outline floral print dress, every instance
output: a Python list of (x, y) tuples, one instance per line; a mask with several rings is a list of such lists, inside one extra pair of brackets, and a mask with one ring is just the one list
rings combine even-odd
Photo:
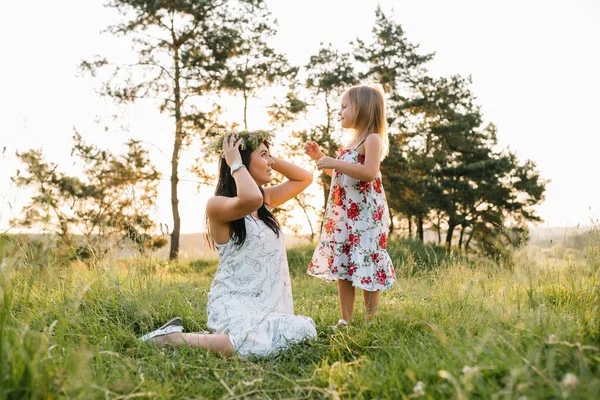
[[(391, 260), (386, 250), (389, 226), (389, 214), (380, 172), (374, 181), (361, 181), (334, 170), (326, 210), (324, 224), (320, 239), (308, 268), (307, 274), (331, 281), (341, 279), (351, 281), (353, 285), (369, 291), (376, 291), (390, 289), (396, 278)], [(362, 143), (351, 149), (340, 149), (338, 159), (350, 163), (364, 164), (365, 156), (356, 150)]]
[(209, 291), (207, 309), (209, 331), (218, 334), (227, 334), (238, 355), (245, 357), (253, 355), (265, 356), (277, 353), (295, 343), (316, 337), (317, 333), (314, 321), (307, 316), (295, 315), (291, 282), (283, 234), (276, 235), (262, 220), (247, 215), (244, 219), (246, 228), (246, 239), (241, 247), (237, 247), (232, 238), (225, 244), (217, 244), (220, 262)]

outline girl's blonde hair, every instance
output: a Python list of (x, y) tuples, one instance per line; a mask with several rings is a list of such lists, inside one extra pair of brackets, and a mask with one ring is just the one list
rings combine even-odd
[(344, 93), (350, 103), (355, 111), (354, 128), (356, 137), (373, 133), (378, 133), (382, 141), (382, 148), (381, 161), (387, 156), (389, 148), (388, 129), (386, 115), (385, 94), (381, 85), (377, 84), (372, 84), (368, 85), (358, 85), (348, 88)]

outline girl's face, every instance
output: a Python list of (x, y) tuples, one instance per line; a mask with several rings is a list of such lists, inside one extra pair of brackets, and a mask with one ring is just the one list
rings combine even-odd
[(341, 107), (338, 113), (338, 120), (340, 121), (342, 128), (350, 129), (354, 127), (355, 121), (355, 117), (354, 108), (349, 101), (348, 95), (344, 94), (341, 101)]
[(272, 178), (272, 166), (274, 162), (270, 155), (269, 150), (264, 143), (261, 143), (258, 148), (251, 153), (249, 167), (249, 172), (258, 185), (263, 185), (270, 182)]

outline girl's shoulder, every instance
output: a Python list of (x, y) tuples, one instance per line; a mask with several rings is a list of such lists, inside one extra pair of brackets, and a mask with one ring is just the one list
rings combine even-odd
[(374, 141), (381, 142), (381, 137), (378, 133), (372, 132), (374, 133), (370, 133), (365, 137), (364, 141), (365, 143), (368, 141), (372, 142)]
[(367, 146), (372, 147), (373, 145), (378, 146), (380, 147), (382, 143), (380, 135), (376, 133), (370, 133), (362, 140), (361, 141), (355, 148), (359, 153), (364, 154), (367, 150)]

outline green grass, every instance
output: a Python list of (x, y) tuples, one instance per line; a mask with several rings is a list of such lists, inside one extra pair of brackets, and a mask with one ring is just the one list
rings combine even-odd
[(488, 260), (445, 255), (442, 249), (425, 247), (413, 242), (391, 243), (389, 250), (400, 278), (393, 289), (383, 293), (380, 317), (366, 322), (358, 294), (356, 323), (335, 334), (327, 328), (339, 318), (335, 285), (305, 275), (305, 270), (313, 251), (309, 245), (288, 251), (297, 314), (310, 315), (318, 325), (318, 338), (310, 343), (296, 345), (290, 350), (267, 359), (228, 359), (185, 347), (159, 349), (139, 342), (135, 339), (174, 316), (182, 316), (187, 331), (205, 329), (207, 294), (217, 261), (203, 260), (181, 265), (135, 260), (126, 260), (90, 271), (82, 266), (23, 266), (0, 273), (0, 398), (334, 398), (402, 399), (419, 397), (413, 390), (419, 381), (424, 384), (424, 398), (526, 399), (575, 398), (591, 399), (600, 397), (600, 248), (596, 242), (574, 253), (547, 249), (525, 249), (516, 255), (513, 269), (500, 268)]

